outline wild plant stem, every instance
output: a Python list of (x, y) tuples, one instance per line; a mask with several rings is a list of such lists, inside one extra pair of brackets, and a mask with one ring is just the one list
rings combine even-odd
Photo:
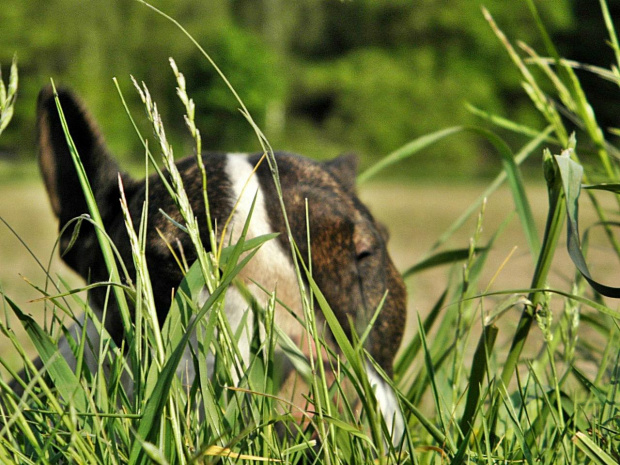
[(529, 304), (525, 304), (505, 363), (499, 381), (500, 385), (491, 406), (491, 431), (496, 441), (495, 430), (501, 397), (499, 389), (509, 385), (516, 368), (533, 322), (535, 321), (536, 310), (544, 297), (544, 291), (539, 290), (545, 288), (548, 274), (566, 215), (565, 200), (562, 190), (561, 179), (554, 161), (548, 152), (545, 155), (544, 166), (548, 189), (549, 199), (549, 208), (541, 252), (538, 259), (533, 278), (531, 288), (536, 290), (528, 295)]

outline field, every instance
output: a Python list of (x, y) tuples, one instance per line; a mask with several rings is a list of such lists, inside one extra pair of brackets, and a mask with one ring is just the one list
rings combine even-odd
[[(242, 318), (242, 329), (234, 331), (220, 312), (253, 242), (227, 247), (221, 255), (204, 250), (158, 111), (145, 84), (138, 88), (157, 141), (146, 148), (160, 147), (185, 231), (197, 259), (175, 294), (164, 324), (160, 325), (143, 250), (143, 235), (129, 232), (137, 274), (123, 284), (109, 242), (100, 240), (126, 337), (121, 348), (101, 333), (93, 367), (88, 368), (86, 338), (71, 339), (75, 370), (58, 353), (58, 343), (36, 324), (89, 306), (70, 293), (52, 298), (54, 306), (32, 301), (51, 288), (43, 272), (51, 261), (50, 276), (64, 290), (83, 285), (52, 251), (57, 229), (41, 183), (31, 175), (0, 185), (0, 283), (5, 300), (0, 351), (6, 371), (18, 366), (12, 347), (34, 354), (15, 316), (19, 318), (46, 365), (42, 372), (30, 362), (21, 397), (0, 378), (0, 462), (19, 463), (183, 464), (254, 462), (424, 464), (454, 463), (611, 464), (620, 462), (619, 318), (620, 248), (617, 218), (620, 188), (620, 150), (613, 145), (620, 130), (600, 125), (575, 72), (582, 65), (560, 59), (534, 6), (528, 2), (550, 60), (518, 42), (519, 52), (485, 9), (484, 16), (521, 76), (526, 94), (546, 124), (536, 128), (470, 108), (484, 122), (479, 126), (454, 126), (426, 134), (400, 147), (359, 176), (361, 198), (392, 233), (388, 249), (409, 286), (408, 323), (392, 376), (387, 376), (366, 351), (370, 326), (347, 333), (315, 283), (301, 268), (296, 270), (298, 282), (305, 281), (314, 298), (300, 299), (308, 351), (273, 324), (277, 299), (251, 306), (254, 320)], [(415, 183), (369, 181), (369, 172), (415, 165), (415, 156), (448, 136), (458, 142), (467, 133), (485, 142), (487, 156), (499, 156), (497, 179), (449, 182), (440, 177)], [(192, 141), (200, 154), (202, 146), (185, 80), (171, 60)], [(293, 391), (308, 401), (303, 407), (280, 396), (282, 360), (294, 368)], [(605, 0), (600, 3), (610, 41), (620, 64), (620, 47)], [(597, 77), (620, 83), (618, 69), (587, 68)], [(356, 251), (355, 281), (366, 282), (362, 272), (366, 250)], [(525, 146), (512, 147), (502, 139), (507, 130), (513, 133)], [(239, 349), (243, 330), (248, 338), (249, 360), (244, 360)], [(186, 378), (179, 369), (184, 358), (197, 375)], [(527, 157), (539, 163), (539, 171), (518, 167)], [(405, 415), (386, 418), (385, 401)], [(351, 247), (337, 257), (347, 263), (354, 255)], [(269, 144), (257, 128), (258, 140), (267, 153)], [(199, 304), (203, 289), (209, 289), (208, 301)], [(328, 285), (340, 286), (338, 272)], [(93, 222), (100, 222), (96, 208), (91, 209)], [(327, 325), (331, 339), (319, 336)], [(249, 114), (241, 98), (237, 100), (245, 115)], [(43, 308), (54, 308), (55, 315), (46, 315)], [(74, 161), (78, 150), (68, 144)], [(248, 292), (241, 283), (235, 291)]]
[[(52, 250), (56, 236), (56, 223), (41, 183), (36, 178), (21, 182), (8, 182), (0, 187), (0, 216), (19, 236), (19, 241), (6, 225), (0, 225), (0, 281), (3, 291), (24, 311), (31, 314), (41, 323), (44, 319), (42, 302), (28, 302), (40, 295), (29, 283), (42, 287), (45, 282), (43, 271), (20, 241), (24, 242), (43, 266), (47, 266), (51, 254), (51, 274), (56, 280), (59, 276), (75, 286), (81, 285), (80, 279), (63, 264)], [(437, 240), (466, 209), (479, 198), (487, 183), (480, 181), (475, 183), (421, 183), (415, 184), (369, 183), (360, 188), (360, 197), (390, 230), (390, 252), (398, 268), (403, 271), (429, 254)], [(478, 246), (483, 246), (504, 223), (504, 228), (490, 253), (474, 295), (488, 292), (521, 289), (520, 294), (524, 296), (532, 278), (533, 260), (528, 252), (522, 229), (515, 215), (512, 196), (505, 186), (488, 197), (482, 217), (482, 231), (476, 235), (477, 212), (443, 244), (440, 250), (466, 248), (475, 234)], [(450, 277), (461, 276), (462, 264), (434, 268), (415, 275), (407, 281), (409, 293), (409, 317), (403, 348), (419, 333), (418, 316), (424, 321), (443, 291), (449, 287)], [(579, 327), (574, 341), (563, 341), (569, 346), (573, 343), (581, 352), (571, 362), (592, 380), (602, 374), (597, 371), (607, 342), (605, 334), (592, 325), (584, 324)], [(483, 298), (469, 316), (458, 358), (469, 371), (482, 327), (482, 318), (497, 309), (506, 295)], [(592, 234), (590, 249), (594, 273), (610, 285), (618, 281), (618, 266), (602, 234)], [(565, 250), (565, 238), (561, 239), (549, 279), (549, 286), (570, 292), (575, 272)], [(496, 322), (500, 329), (492, 360), (501, 361), (506, 355), (520, 316), (521, 306), (513, 306)], [(547, 209), (547, 193), (543, 184), (533, 180), (526, 185), (537, 226), (542, 232)], [(522, 356), (518, 371), (525, 377), (529, 370), (525, 360), (540, 360), (546, 346), (542, 332), (535, 327)], [(3, 336), (0, 340), (0, 352), (4, 360), (14, 367), (18, 364), (9, 341)], [(434, 417), (436, 407), (427, 392), (419, 401), (422, 414)], [(15, 331), (29, 353), (35, 353), (16, 319), (11, 315)], [(582, 225), (591, 225), (596, 219), (587, 205), (582, 210)], [(428, 335), (428, 343), (436, 348), (442, 346), (441, 337), (434, 328)], [(445, 302), (440, 315), (453, 315), (460, 302)], [(561, 302), (552, 305), (554, 321), (563, 319), (563, 308)], [(422, 361), (417, 359), (405, 372), (424, 369)], [(570, 367), (558, 357), (555, 367), (562, 372)], [(569, 382), (563, 385), (570, 395), (579, 383)], [(581, 318), (593, 313), (596, 321), (596, 313), (584, 306)], [(613, 207), (611, 195), (605, 204), (607, 208)], [(448, 384), (438, 388), (448, 395)], [(5, 314), (12, 314), (5, 304)]]
[[(481, 194), (486, 186), (484, 181), (465, 183), (444, 183), (439, 181), (413, 184), (393, 183), (369, 183), (361, 188), (359, 194), (374, 214), (390, 231), (389, 251), (399, 270), (404, 271), (428, 255), (435, 242), (449, 227)], [(486, 242), (507, 218), (510, 222), (493, 247), (480, 282), (480, 291), (501, 291), (527, 289), (531, 283), (534, 262), (528, 251), (522, 228), (514, 214), (514, 203), (508, 188), (504, 186), (487, 199), (483, 220), (482, 243)], [(59, 260), (58, 253), (52, 253), (57, 233), (57, 226), (41, 180), (30, 179), (21, 183), (6, 183), (0, 187), (0, 217), (10, 225), (45, 268), (51, 259), (51, 277), (61, 276), (77, 287), (81, 285), (81, 279)], [(0, 223), (0, 283), (4, 292), (24, 309), (40, 321), (44, 320), (42, 303), (28, 301), (40, 297), (40, 293), (30, 285), (44, 286), (45, 274), (37, 262), (6, 225)], [(417, 314), (425, 318), (448, 284), (450, 266), (444, 266), (421, 272), (408, 280), (409, 313), (405, 342), (418, 333)], [(620, 276), (617, 260), (609, 258), (609, 250), (601, 234), (594, 233), (591, 248), (594, 276), (603, 276), (606, 283), (616, 284)], [(564, 237), (556, 255), (549, 283), (553, 287), (569, 291), (568, 284), (573, 280), (574, 268), (566, 252)], [(527, 190), (540, 234), (543, 230), (547, 209), (547, 190), (540, 181), (528, 183)], [(473, 215), (449, 240), (442, 249), (466, 248), (475, 230), (477, 215)], [(499, 322), (505, 329), (505, 337), (510, 337), (519, 317), (519, 309), (515, 308)], [(587, 206), (582, 210), (583, 224), (588, 225), (595, 221), (592, 212)], [(6, 355), (9, 350), (6, 338), (0, 338), (0, 351)], [(490, 298), (491, 309), (501, 297)], [(539, 350), (541, 346), (531, 346), (532, 354)]]
[[(359, 195), (379, 220), (387, 226), (390, 232), (390, 252), (399, 270), (405, 270), (423, 257), (442, 233), (483, 191), (484, 184), (451, 184), (438, 182), (419, 185), (391, 184), (387, 183), (365, 185)], [(0, 186), (0, 215), (15, 231), (45, 267), (52, 257), (52, 276), (58, 274), (76, 285), (80, 284), (80, 278), (61, 262), (57, 253), (52, 254), (57, 232), (57, 226), (41, 180), (34, 179), (19, 183), (10, 183)], [(0, 224), (0, 282), (5, 293), (38, 318), (42, 318), (42, 303), (26, 303), (41, 296), (26, 280), (38, 286), (44, 285), (45, 273), (6, 225)], [(519, 247), (497, 278), (495, 289), (526, 289), (531, 279), (532, 261), (526, 251), (522, 232), (517, 222), (513, 220), (493, 254), (488, 267), (489, 273), (497, 271), (514, 246)], [(444, 267), (421, 274), (409, 281), (409, 336), (417, 332), (415, 312), (426, 315), (447, 285), (448, 269)], [(485, 236), (489, 235), (512, 211), (512, 200), (507, 189), (502, 189), (489, 199), (485, 216)], [(530, 187), (541, 231), (546, 213), (546, 193), (543, 185), (535, 184)], [(458, 233), (448, 245), (454, 248), (467, 247), (475, 225), (474, 217)], [(6, 340), (0, 339), (1, 353), (6, 353)], [(567, 264), (564, 256), (563, 265)]]

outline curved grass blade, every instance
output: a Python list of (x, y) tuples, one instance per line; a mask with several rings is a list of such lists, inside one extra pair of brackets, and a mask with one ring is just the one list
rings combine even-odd
[(74, 406), (78, 413), (83, 413), (87, 411), (88, 402), (87, 395), (76, 376), (69, 366), (67, 362), (59, 353), (58, 347), (40, 326), (36, 322), (33, 318), (23, 313), (19, 307), (10, 299), (6, 296), (4, 296), (6, 300), (23, 326), (30, 338), (53, 381), (59, 393), (63, 393), (67, 402)]
[(410, 142), (383, 158), (377, 163), (360, 174), (357, 178), (358, 184), (364, 183), (381, 171), (392, 165), (401, 161), (409, 157), (419, 151), (443, 139), (448, 136), (461, 132), (467, 128), (461, 126), (455, 126), (422, 136)]
[[(424, 259), (403, 272), (403, 278), (407, 278), (421, 271), (443, 265), (450, 264), (468, 259), (471, 251), (467, 248), (462, 249), (456, 249), (439, 252), (429, 257)], [(475, 248), (474, 253), (479, 253), (487, 250), (487, 247), (478, 247), (480, 248)]]
[[(432, 250), (436, 249), (446, 242), (451, 235), (462, 226), (473, 213), (478, 210), (483, 201), (501, 186), (507, 177), (507, 172), (503, 169), (480, 195), (451, 225), (439, 238), (432, 247)], [(541, 131), (539, 135), (526, 144), (515, 156), (515, 164), (519, 165), (531, 155), (537, 147), (547, 139), (553, 130), (553, 126), (548, 126), (545, 130)]]
[[(516, 122), (485, 111), (469, 103), (465, 106), (472, 114), (484, 120), (497, 126), (502, 129), (505, 129), (514, 133), (523, 135), (533, 139), (537, 138), (541, 132), (537, 129), (517, 123)], [(558, 140), (548, 135), (546, 142), (554, 144), (559, 144)]]
[[(530, 206), (525, 193), (524, 183), (514, 156), (507, 144), (498, 136), (492, 132), (482, 128), (462, 126), (455, 126), (426, 135), (412, 141), (388, 155), (379, 162), (359, 175), (357, 179), (358, 183), (362, 183), (368, 180), (384, 169), (409, 157), (430, 145), (448, 136), (462, 132), (469, 132), (484, 138), (494, 146), (501, 160), (514, 200), (517, 213), (523, 226), (526, 239), (533, 256), (537, 257), (540, 250), (540, 243)], [(545, 130), (541, 135), (539, 143), (547, 137), (549, 133)]]
[[(620, 321), (620, 310), (614, 309), (582, 296), (581, 295), (547, 287), (540, 287), (538, 288), (533, 288), (513, 289), (494, 292), (487, 292), (470, 297), (467, 297), (467, 300), (479, 299), (479, 298), (499, 295), (512, 294), (523, 294), (527, 293), (534, 294), (543, 294), (547, 293), (559, 295), (580, 303)], [(531, 301), (526, 299), (522, 304), (529, 306), (534, 305)]]
[(593, 289), (605, 296), (615, 298), (620, 298), (620, 288), (605, 285), (593, 279), (591, 275), (581, 248), (581, 244), (578, 226), (578, 204), (583, 174), (583, 167), (570, 158), (571, 150), (569, 149), (554, 157), (562, 180), (562, 187), (566, 200), (567, 226), (567, 248), (571, 259), (579, 271)]
[(482, 136), (488, 140), (496, 149), (501, 159), (514, 200), (516, 210), (523, 228), (532, 256), (537, 257), (539, 253), (541, 246), (533, 216), (525, 191), (524, 183), (519, 169), (516, 163), (512, 152), (505, 142), (493, 132), (479, 128), (468, 128), (468, 131)]

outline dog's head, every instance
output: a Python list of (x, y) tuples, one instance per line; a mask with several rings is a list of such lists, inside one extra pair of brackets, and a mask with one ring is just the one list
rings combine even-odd
[[(277, 153), (276, 158), (284, 203), (293, 237), (300, 251), (300, 256), (311, 265), (313, 277), (345, 329), (350, 330), (351, 323), (358, 333), (364, 330), (385, 297), (381, 310), (369, 337), (368, 351), (388, 373), (403, 334), (406, 302), (405, 287), (386, 250), (386, 233), (357, 197), (355, 191), (356, 159), (349, 155), (322, 163), (286, 153)], [(109, 154), (96, 125), (77, 99), (69, 91), (60, 91), (58, 95), (71, 134), (80, 156), (107, 231), (131, 273), (131, 256), (119, 201), (118, 177), (120, 173), (135, 225), (139, 220), (145, 195), (144, 184), (119, 171), (119, 167)], [(38, 107), (40, 166), (52, 206), (62, 230), (74, 217), (89, 213), (60, 122), (52, 90), (47, 88), (40, 93)], [(160, 211), (175, 219), (178, 214), (160, 179), (155, 176), (149, 179), (149, 222), (152, 230), (147, 233), (146, 254), (160, 318), (165, 317), (173, 290), (181, 281), (182, 273), (161, 236), (180, 245), (190, 261), (193, 257), (189, 240)], [(236, 188), (247, 164), (251, 168), (261, 157), (257, 155), (240, 158), (236, 155), (206, 154), (204, 159), (208, 180), (208, 194), (213, 220), (219, 227), (225, 223), (239, 194)], [(108, 280), (107, 270), (92, 226), (84, 222), (77, 240), (73, 238), (73, 228), (69, 227), (62, 237), (60, 246), (63, 259), (84, 278), (93, 282)], [(292, 256), (284, 219), (270, 169), (264, 161), (256, 171), (256, 187), (265, 212), (264, 217), (252, 217), (252, 224), (257, 232), (273, 231), (281, 233), (277, 241), (285, 259), (290, 262)], [(177, 163), (199, 221), (205, 221), (201, 176), (191, 158)], [(260, 282), (267, 275), (274, 274), (279, 294), (283, 285), (294, 287), (295, 277), (275, 276), (287, 267), (269, 266), (276, 258), (273, 252), (262, 252), (253, 259), (264, 262), (246, 279)], [(120, 318), (112, 318), (105, 322), (115, 339), (123, 330), (115, 326)], [(104, 304), (105, 290), (99, 289), (90, 294), (97, 304)], [(289, 294), (298, 294), (298, 289), (287, 289)]]
[[(300, 251), (301, 257), (312, 265), (312, 276), (344, 328), (349, 331), (351, 323), (358, 335), (362, 334), (381, 302), (385, 298), (369, 338), (369, 350), (382, 367), (389, 372), (395, 354), (400, 344), (405, 323), (406, 293), (405, 286), (386, 249), (387, 233), (385, 228), (377, 222), (356, 195), (355, 180), (357, 169), (357, 158), (352, 155), (346, 155), (321, 163), (293, 155), (280, 153), (276, 158), (286, 211), (294, 239)], [(263, 187), (271, 196), (275, 196), (275, 188), (266, 169), (259, 169), (258, 173)], [(277, 214), (276, 207), (269, 210), (279, 231), (284, 229), (282, 216)]]

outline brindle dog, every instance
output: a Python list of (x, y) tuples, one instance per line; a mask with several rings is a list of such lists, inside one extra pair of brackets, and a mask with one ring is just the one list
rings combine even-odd
[[(387, 253), (385, 232), (357, 197), (355, 190), (356, 159), (352, 156), (343, 156), (321, 163), (289, 153), (275, 152), (285, 208), (294, 240), (303, 257), (311, 256), (313, 277), (345, 330), (351, 332), (350, 324), (363, 329), (385, 296), (382, 309), (367, 340), (367, 350), (386, 373), (391, 374), (394, 357), (402, 339), (406, 312), (406, 292), (404, 283)], [(206, 153), (202, 155), (208, 181), (208, 196), (214, 229), (223, 226), (238, 200), (227, 240), (237, 240), (256, 194), (247, 239), (271, 232), (281, 233), (277, 238), (264, 244), (242, 272), (242, 279), (259, 301), (266, 301), (265, 294), (255, 283), (271, 291), (277, 289), (278, 299), (303, 319), (299, 287), (292, 263), (291, 249), (273, 177), (265, 161), (251, 175), (262, 154), (251, 155)], [(145, 180), (137, 181), (121, 170), (107, 149), (99, 129), (80, 101), (69, 90), (59, 90), (58, 97), (91, 186), (106, 230), (117, 248), (131, 275), (135, 274), (128, 237), (120, 205), (119, 175), (135, 225), (139, 224), (147, 191)], [(190, 238), (165, 216), (182, 222), (180, 215), (158, 174), (148, 178), (148, 224), (146, 256), (160, 324), (164, 321), (175, 289), (184, 277), (166, 242), (181, 249), (190, 264), (196, 257)], [(58, 217), (60, 231), (71, 219), (89, 212), (61, 125), (52, 89), (48, 87), (41, 91), (38, 102), (38, 133), (41, 170), (54, 213)], [(93, 282), (107, 281), (109, 276), (93, 227), (84, 221), (77, 240), (72, 245), (72, 227), (61, 236), (60, 249), (63, 260), (86, 280)], [(201, 173), (193, 156), (177, 162), (177, 166), (199, 224), (206, 225)], [(396, 436), (401, 436), (402, 424), (393, 392), (367, 363), (368, 372), (377, 388), (377, 399), (389, 424), (396, 418)], [(232, 286), (226, 298), (226, 312), (233, 328), (249, 306)], [(105, 326), (118, 345), (122, 342), (124, 332), (114, 298), (109, 300)], [(275, 320), (296, 341), (301, 341), (304, 330), (288, 311), (278, 306)], [(104, 309), (107, 289), (100, 287), (90, 290), (89, 299), (94, 309)], [(203, 244), (209, 244), (204, 226)], [(306, 245), (309, 232), (310, 252)]]

